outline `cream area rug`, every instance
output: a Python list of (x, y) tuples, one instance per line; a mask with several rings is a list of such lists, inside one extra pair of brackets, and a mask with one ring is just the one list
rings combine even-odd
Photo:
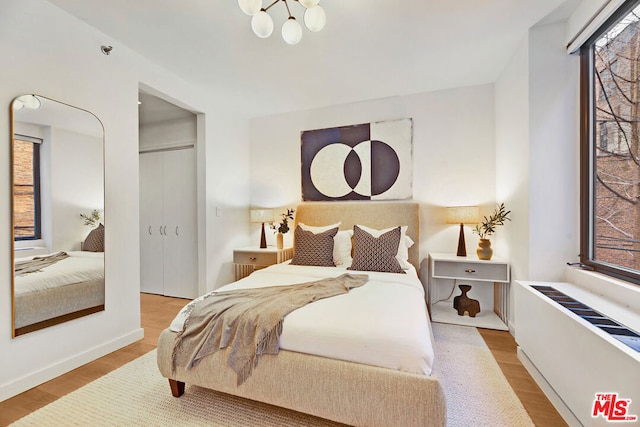
[[(153, 351), (137, 359), (17, 421), (14, 426), (199, 426), (258, 426), (262, 427), (315, 426), (339, 426), (337, 423), (288, 410), (188, 385), (184, 395), (178, 399), (171, 396), (167, 380), (160, 375), (156, 363), (156, 352)], [(532, 422), (512, 390), (476, 328), (434, 323), (433, 327), (436, 344), (436, 368), (446, 396), (448, 426), (494, 426), (533, 426)]]

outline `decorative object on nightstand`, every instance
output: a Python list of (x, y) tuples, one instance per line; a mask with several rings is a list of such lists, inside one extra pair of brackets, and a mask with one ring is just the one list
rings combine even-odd
[(459, 224), (460, 228), (457, 253), (457, 256), (466, 257), (466, 249), (464, 233), (464, 224), (475, 224), (479, 222), (479, 210), (478, 206), (455, 206), (446, 208), (446, 224)]
[[(427, 303), (431, 317), (434, 322), (446, 323), (502, 330), (508, 330), (507, 323), (509, 316), (509, 287), (510, 279), (509, 264), (507, 260), (496, 259), (488, 260), (479, 260), (475, 256), (459, 257), (452, 253), (429, 253), (429, 260), (427, 294)], [(483, 309), (474, 317), (459, 315), (452, 303), (453, 295), (458, 283), (473, 285), (474, 297)]]
[(293, 254), (293, 248), (276, 249), (272, 246), (265, 249), (261, 249), (256, 247), (251, 247), (234, 249), (233, 256), (235, 280), (239, 280), (247, 276), (256, 270), (276, 264), (284, 262), (292, 258)]
[(295, 213), (295, 209), (287, 209), (287, 212), (281, 214), (281, 219), (280, 223), (272, 223), (271, 228), (276, 231), (276, 245), (277, 249), (283, 249), (283, 236), (290, 230), (288, 222), (289, 220), (293, 220), (294, 218), (293, 214)]
[(80, 216), (83, 220), (84, 224), (88, 226), (93, 227), (97, 226), (100, 222), (101, 218), (101, 211), (97, 209), (93, 209), (90, 214), (86, 215), (81, 213)]
[(261, 235), (260, 248), (262, 249), (267, 248), (265, 230), (264, 226), (265, 222), (269, 223), (274, 220), (273, 209), (250, 209), (250, 221), (253, 223), (261, 223)]
[(482, 221), (479, 222), (474, 229), (474, 232), (478, 234), (480, 238), (479, 245), (477, 249), (477, 255), (480, 260), (491, 260), (493, 253), (490, 240), (487, 238), (496, 231), (497, 226), (504, 225), (504, 221), (511, 220), (508, 216), (511, 211), (507, 211), (503, 203), (498, 204), (488, 219), (485, 215)]
[(467, 293), (471, 290), (472, 286), (463, 284), (458, 286), (461, 291), (461, 295), (454, 297), (453, 307), (456, 309), (459, 316), (464, 316), (465, 311), (466, 313), (467, 311), (470, 317), (474, 317), (481, 311), (479, 301), (468, 297)]

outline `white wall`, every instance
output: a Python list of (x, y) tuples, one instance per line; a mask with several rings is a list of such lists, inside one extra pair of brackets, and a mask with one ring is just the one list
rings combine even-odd
[[(577, 224), (579, 220), (578, 159), (578, 59), (568, 55), (565, 48), (566, 22), (532, 27), (496, 83), (496, 130), (497, 173), (496, 190), (499, 199), (504, 198), (511, 209), (513, 221), (505, 227), (507, 239), (504, 243), (509, 250), (513, 279), (530, 280), (561, 280), (567, 262), (577, 260), (579, 241)], [(510, 313), (510, 326), (515, 330), (515, 310)]]
[(565, 47), (566, 26), (564, 22), (532, 28), (529, 33), (530, 140), (529, 144), (530, 150), (530, 202), (530, 251), (529, 280), (558, 280), (563, 276), (567, 261), (577, 261), (579, 252), (579, 237), (577, 224), (579, 220), (579, 166), (578, 162), (579, 142), (578, 130), (579, 72), (579, 56), (568, 56)]
[(152, 149), (159, 149), (173, 147), (179, 147), (187, 145), (195, 144), (197, 139), (197, 119), (195, 115), (193, 117), (183, 118), (152, 123), (140, 126), (139, 132), (139, 147), (141, 151)]
[(506, 223), (497, 245), (504, 248), (511, 262), (511, 274), (514, 279), (527, 277), (529, 269), (529, 186), (530, 167), (529, 156), (529, 134), (530, 130), (529, 113), (529, 41), (527, 36), (520, 44), (515, 54), (496, 82), (496, 193), (499, 200), (503, 200), (512, 213), (512, 221)]
[[(51, 202), (50, 211), (42, 214), (51, 216), (52, 232), (52, 239), (50, 243), (51, 252), (67, 250), (80, 250), (80, 242), (84, 240), (92, 228), (84, 225), (80, 213), (87, 215), (94, 209), (104, 210), (103, 163), (103, 139), (80, 134), (62, 129), (51, 129), (49, 142), (50, 146), (49, 154), (51, 189)], [(105, 220), (104, 215), (101, 222)]]
[[(496, 192), (498, 200), (503, 201), (511, 213), (512, 220), (506, 223), (503, 230), (499, 233), (496, 246), (506, 252), (506, 258), (510, 260), (511, 278), (516, 279), (529, 276), (529, 220), (530, 216), (529, 193), (530, 161), (529, 138), (530, 127), (529, 112), (529, 41), (527, 36), (522, 41), (514, 55), (498, 79), (495, 85), (496, 91)], [(515, 330), (515, 306), (512, 293), (510, 293), (509, 328)]]
[[(494, 85), (482, 85), (440, 91), (366, 101), (350, 104), (252, 119), (250, 123), (251, 157), (251, 203), (256, 206), (275, 207), (294, 206), (301, 201), (300, 131), (403, 118), (413, 118), (413, 198), (421, 204), (421, 257), (426, 258), (428, 252), (454, 252), (457, 247), (458, 226), (444, 224), (444, 206), (480, 204), (483, 208), (483, 214), (489, 214), (495, 201), (495, 144)], [(468, 226), (466, 237), (468, 252), (474, 253), (478, 239)], [(259, 226), (252, 228), (252, 243), (259, 240)], [(273, 244), (273, 234), (267, 233), (268, 243)], [(291, 239), (291, 232), (286, 238)]]
[[(11, 334), (11, 296), (9, 290), (12, 272), (10, 248), (10, 211), (0, 208), (0, 240), (8, 243), (0, 246), (0, 273), (5, 290), (0, 295), (0, 401), (140, 338), (139, 279), (138, 139), (137, 102), (139, 86), (145, 84), (188, 106), (191, 110), (203, 112), (198, 118), (199, 141), (198, 151), (199, 215), (201, 288), (211, 288), (232, 277), (231, 249), (239, 240), (246, 239), (248, 194), (247, 121), (237, 112), (229, 111), (223, 103), (205, 89), (193, 87), (44, 0), (23, 0), (19, 2), (2, 2), (0, 9), (0, 49), (2, 53), (0, 71), (0, 103), (8, 107), (13, 97), (26, 93), (38, 93), (89, 110), (101, 119), (105, 128), (105, 215), (108, 220), (106, 231), (106, 311), (12, 339)], [(0, 175), (6, 178), (0, 188), (2, 206), (8, 206), (10, 198), (9, 171), (9, 121), (7, 116), (0, 123)], [(108, 57), (100, 51), (102, 43), (115, 47)], [(221, 217), (215, 215), (215, 206), (221, 207)], [(205, 171), (204, 164), (214, 166)]]

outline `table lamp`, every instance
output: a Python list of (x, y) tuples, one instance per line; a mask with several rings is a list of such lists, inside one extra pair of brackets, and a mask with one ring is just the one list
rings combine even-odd
[(464, 232), (464, 224), (475, 224), (480, 221), (479, 206), (455, 206), (446, 208), (446, 224), (460, 224), (460, 228), (457, 253), (457, 256), (461, 256), (466, 257), (466, 250)]
[(266, 239), (265, 228), (264, 226), (265, 222), (272, 222), (274, 219), (274, 214), (272, 209), (250, 209), (250, 221), (253, 223), (262, 223), (261, 238), (260, 244), (260, 248), (267, 248)]

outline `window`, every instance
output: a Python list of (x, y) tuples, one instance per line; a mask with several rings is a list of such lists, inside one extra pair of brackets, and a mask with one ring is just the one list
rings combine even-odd
[(640, 284), (640, 57), (640, 0), (626, 1), (619, 11), (600, 28), (581, 49), (581, 261), (598, 271)]
[(42, 140), (15, 134), (13, 141), (13, 199), (14, 221), (14, 240), (33, 240), (40, 239), (40, 187), (39, 170), (40, 158), (39, 153)]

